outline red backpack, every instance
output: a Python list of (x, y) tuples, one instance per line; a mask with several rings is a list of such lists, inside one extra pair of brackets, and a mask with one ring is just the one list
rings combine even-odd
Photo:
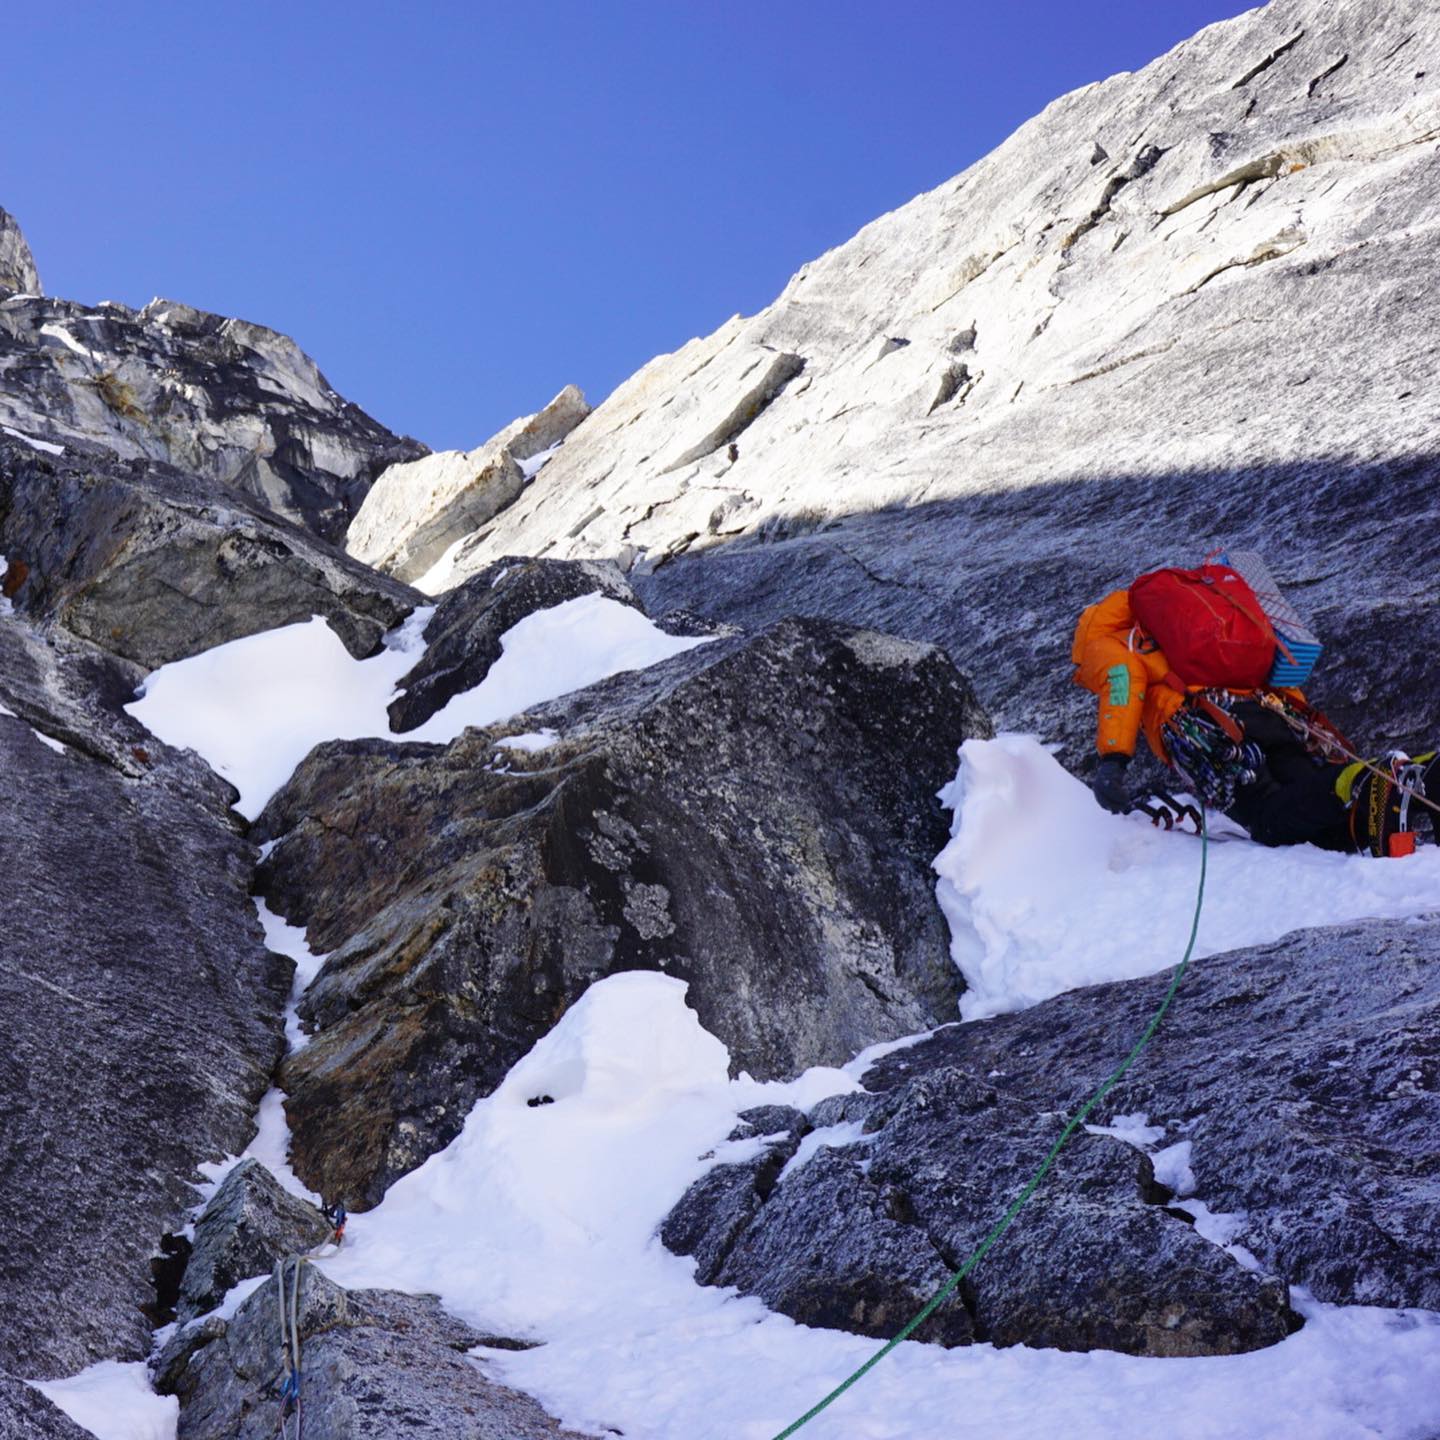
[(1260, 602), (1247, 582), (1229, 565), (1206, 564), (1194, 570), (1167, 568), (1139, 576), (1127, 592), (1135, 621), (1159, 644), (1175, 676), (1188, 686), (1252, 689), (1267, 685), (1276, 656), (1277, 636)]

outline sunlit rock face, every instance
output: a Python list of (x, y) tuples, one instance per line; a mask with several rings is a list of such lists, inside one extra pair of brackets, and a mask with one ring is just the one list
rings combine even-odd
[(513, 553), (620, 559), (652, 612), (680, 604), (740, 623), (763, 623), (788, 607), (943, 643), (1000, 722), (1087, 744), (1092, 712), (1064, 682), (1073, 620), (1083, 604), (1155, 563), (1193, 562), (1224, 541), (1264, 551), (1333, 647), (1320, 698), (1366, 739), (1421, 740), (1440, 681), (1440, 628), (1427, 589), (1440, 549), (1433, 502), (1439, 410), (1435, 216), (1440, 210), (1435, 108), (1440, 76), (1440, 12), (1415, 0), (1384, 5), (1280, 0), (1205, 30), (1146, 67), (1061, 97), (980, 162), (801, 269), (772, 306), (651, 362), (594, 411), (517, 501), (489, 526), (458, 571)]
[(42, 293), (40, 281), (30, 248), (14, 217), (0, 207), (0, 292), (10, 291), (38, 295)]

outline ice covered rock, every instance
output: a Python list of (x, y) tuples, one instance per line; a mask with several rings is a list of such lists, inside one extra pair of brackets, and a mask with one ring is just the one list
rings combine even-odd
[[(689, 1000), (707, 1029), (727, 1043), (735, 1066), (766, 1077), (846, 1059), (865, 1046), (953, 1018), (959, 989), (929, 867), (947, 831), (936, 796), (961, 738), (989, 730), (965, 680), (938, 649), (829, 623), (787, 620), (754, 637), (720, 638), (647, 670), (622, 674), (487, 730), (470, 730), (444, 748), (382, 740), (320, 745), (256, 822), (259, 839), (277, 839), (261, 883), (272, 908), (307, 927), (312, 948), (333, 953), (300, 1007), (315, 1036), (283, 1069), (296, 1172), (323, 1194), (359, 1208), (456, 1135), (468, 1110), (595, 980), (619, 970), (654, 968), (690, 982)], [(504, 738), (523, 731), (543, 737), (537, 746), (504, 747)]]
[(0, 292), (8, 291), (38, 296), (42, 293), (41, 284), (31, 251), (17, 221), (4, 209), (0, 207)]
[[(423, 445), (392, 433), (334, 391), (314, 363), (291, 339), (263, 326), (210, 314), (173, 301), (157, 300), (138, 312), (114, 301), (91, 307), (30, 293), (0, 300), (0, 424), (64, 445), (97, 444), (122, 459), (163, 462), (211, 486), (217, 498), (233, 492), (337, 543), (374, 478), (388, 465), (427, 453)], [(22, 241), (0, 213), (0, 292), (8, 256), (13, 281), (35, 277)]]
[(472, 452), (448, 451), (393, 465), (380, 476), (362, 504), (347, 535), (346, 548), (352, 556), (408, 582), (417, 582), (434, 568), (453, 544), (472, 534), (519, 497), (532, 467), (526, 465), (562, 442), (591, 411), (581, 391), (569, 385), (541, 411), (515, 421)]
[[(1082, 606), (1155, 564), (1193, 563), (1221, 542), (1260, 548), (1331, 646), (1315, 697), (1352, 733), (1428, 746), (1440, 680), (1440, 620), (1429, 579), (1440, 559), (1435, 500), (1440, 402), (1436, 271), (1440, 180), (1434, 117), (1440, 77), (1440, 12), (1422, 0), (1276, 0), (1192, 37), (1151, 64), (1061, 97), (974, 166), (803, 267), (772, 306), (654, 360), (615, 391), (461, 560), (460, 575), (509, 553), (633, 560), (632, 580), (653, 614), (678, 604), (754, 628), (787, 611), (821, 615), (941, 644), (965, 666), (996, 722), (1089, 748), (1094, 706), (1066, 683), (1073, 623)], [(753, 385), (786, 355), (805, 365), (762, 405)]]
[[(1165, 1355), (1234, 1353), (1276, 1342), (1293, 1328), (1286, 1287), (1299, 1284), (1329, 1302), (1434, 1309), (1440, 1302), (1440, 1185), (1432, 1160), (1440, 1103), (1427, 1077), (1440, 1008), (1440, 921), (1398, 925), (1374, 922), (1304, 932), (1261, 948), (1212, 957), (1193, 968), (1154, 1042), (1064, 1152), (1015, 1223), (931, 1321), (929, 1338)], [(805, 1123), (819, 1130), (844, 1118), (855, 1130), (777, 1174), (768, 1154), (711, 1170), (684, 1197), (661, 1231), (671, 1249), (698, 1256), (702, 1282), (736, 1286), (801, 1321), (886, 1336), (911, 1316), (981, 1241), (1047, 1153), (1062, 1126), (1132, 1045), (1170, 982), (1167, 975), (1071, 992), (1015, 1014), (950, 1029), (881, 1060), (863, 1076), (869, 1094), (828, 1102)]]
[(134, 683), (126, 666), (61, 632), (42, 638), (17, 616), (0, 618), (0, 976), (6, 1042), (0, 1052), (0, 1205), (4, 1236), (0, 1275), (0, 1371), (41, 1379), (68, 1376), (104, 1358), (140, 1359), (149, 1349), (151, 1327), (174, 1301), (173, 1255), (194, 1200), (198, 1165), (242, 1152), (253, 1134), (253, 1115), (283, 1046), (281, 1012), (290, 982), (290, 963), (266, 950), (250, 896), (253, 856), (227, 811), (231, 792), (197, 757), (168, 749), (118, 710)]
[(226, 1176), (196, 1223), (191, 1251), (180, 1288), (176, 1317), (181, 1324), (216, 1307), (236, 1282), (269, 1272), (277, 1261), (292, 1254), (308, 1252), (331, 1238), (332, 1226), (315, 1206), (287, 1192), (258, 1160), (245, 1159)]
[[(346, 1290), (329, 1281), (311, 1264), (301, 1268), (298, 1303), (305, 1435), (311, 1440), (408, 1440), (412, 1437), (471, 1437), (481, 1440), (581, 1440), (561, 1427), (532, 1399), (487, 1378), (483, 1363), (465, 1354), (478, 1345), (514, 1344), (481, 1332), (444, 1312), (434, 1297), (405, 1295), (383, 1290)], [(280, 1421), (276, 1382), (282, 1374), (276, 1283), (272, 1277), (243, 1302), (232, 1320), (213, 1328), (206, 1342), (176, 1353), (158, 1377), (161, 1390), (178, 1395), (182, 1406), (176, 1440), (271, 1440)]]
[(421, 599), (415, 592), (354, 562), (309, 532), (282, 520), (236, 493), (152, 461), (124, 461), (92, 444), (53, 456), (0, 432), (0, 551), (24, 580), (11, 592), (16, 610), (57, 623), (119, 656), (149, 668), (254, 632), (323, 615), (354, 656), (365, 656)]

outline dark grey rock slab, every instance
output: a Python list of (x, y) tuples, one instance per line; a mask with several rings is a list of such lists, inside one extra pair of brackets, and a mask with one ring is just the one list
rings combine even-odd
[(265, 949), (249, 892), (254, 857), (227, 808), (234, 793), (194, 756), (171, 751), (104, 703), (102, 689), (116, 662), (60, 634), (47, 641), (14, 616), (0, 618), (0, 705), (16, 713), (0, 718), (0, 1010), (6, 1021), (0, 1065), (0, 1366), (24, 1376), (72, 1374), (104, 1358), (143, 1358), (152, 1326), (173, 1302), (172, 1262), (164, 1254), (196, 1201), (197, 1164), (243, 1151), (254, 1131), (253, 1115), (283, 1046), (281, 1016), (292, 965)]
[[(1409, 923), (1372, 922), (1301, 932), (1274, 944), (1210, 958), (1193, 966), (1153, 1043), (1091, 1118), (1103, 1126), (1115, 1115), (1143, 1115), (1166, 1134), (1156, 1145), (1189, 1142), (1195, 1194), (1177, 1195), (1143, 1150), (1105, 1133), (1077, 1133), (1018, 1219), (931, 1322), (955, 1327), (933, 1338), (1162, 1355), (1239, 1353), (1275, 1342), (1295, 1328), (1287, 1287), (1298, 1284), (1330, 1303), (1433, 1308), (1440, 1302), (1440, 1086), (1434, 1082), (1440, 1007), (1440, 919)], [(765, 1185), (744, 1188), (717, 1166), (692, 1187), (661, 1230), (670, 1248), (703, 1258), (698, 1279), (738, 1287), (797, 1319), (881, 1336), (901, 1309), (913, 1313), (983, 1240), (1048, 1152), (1064, 1123), (1131, 1048), (1170, 983), (1166, 975), (1063, 994), (1021, 1013), (948, 1029), (879, 1061), (863, 1078), (872, 1094), (845, 1100), (863, 1130)], [(1222, 1248), (1195, 1224), (1196, 1201), (1228, 1222)], [(875, 1305), (886, 1305), (885, 1324), (870, 1323)], [(816, 1110), (809, 1122), (838, 1123)]]
[[(301, 1341), (301, 1399), (307, 1440), (384, 1440), (430, 1436), (459, 1440), (559, 1440), (570, 1437), (534, 1400), (487, 1378), (482, 1364), (465, 1352), (493, 1340), (442, 1311), (436, 1298), (373, 1290), (345, 1291), (309, 1265), (302, 1267), (298, 1308)], [(181, 1398), (178, 1440), (270, 1440), (280, 1421), (278, 1390), (282, 1372), (276, 1282), (273, 1278), (246, 1300), (223, 1330), (160, 1378), (160, 1388)]]
[(123, 659), (148, 669), (255, 632), (324, 615), (351, 653), (362, 658), (378, 648), (382, 636), (422, 600), (416, 592), (361, 565), (309, 533), (213, 482), (194, 478), (157, 461), (122, 461), (97, 447), (51, 456), (0, 433), (0, 551), (9, 563), (14, 607), (37, 622), (52, 622)]
[(204, 312), (174, 301), (158, 300), (138, 311), (114, 301), (92, 306), (39, 296), (33, 261), (8, 216), (0, 212), (0, 287), (29, 291), (0, 303), (0, 367), (6, 380), (0, 398), (0, 422), (33, 436), (74, 448), (98, 447), (119, 458), (172, 466), (236, 500), (245, 499), (337, 544), (372, 484), (388, 465), (426, 455), (427, 447), (390, 431), (334, 391), (313, 361), (288, 337), (260, 325)]
[(232, 1169), (211, 1198), (195, 1226), (192, 1248), (181, 1285), (176, 1318), (182, 1324), (217, 1307), (236, 1282), (270, 1271), (278, 1260), (293, 1254), (308, 1252), (331, 1238), (332, 1226), (316, 1207), (286, 1191), (259, 1160), (247, 1159)]
[(31, 250), (15, 218), (0, 207), (0, 292), (16, 292), (37, 295), (41, 294), (41, 284)]
[[(311, 1187), (356, 1209), (376, 1202), (389, 1182), (450, 1142), (471, 1107), (595, 979), (622, 969), (653, 968), (685, 980), (700, 1021), (729, 1045), (734, 1065), (760, 1077), (787, 1074), (812, 1063), (844, 1061), (867, 1045), (953, 1018), (960, 985), (930, 867), (949, 830), (935, 793), (952, 774), (959, 742), (990, 730), (964, 679), (939, 650), (827, 623), (793, 620), (753, 637), (719, 639), (645, 671), (618, 676), (487, 731), (469, 731), (446, 748), (378, 741), (319, 746), (257, 821), (256, 838), (280, 841), (261, 872), (265, 895), (331, 957), (301, 1006), (315, 1037), (283, 1070), (297, 1170)], [(560, 733), (556, 745), (531, 753), (495, 748), (503, 735), (544, 726)]]

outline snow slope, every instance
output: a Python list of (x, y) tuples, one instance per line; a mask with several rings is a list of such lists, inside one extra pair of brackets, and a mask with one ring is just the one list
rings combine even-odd
[[(459, 1138), (393, 1187), (377, 1209), (352, 1219), (345, 1249), (319, 1262), (339, 1284), (434, 1292), (471, 1324), (544, 1342), (529, 1352), (483, 1351), (482, 1363), (575, 1427), (620, 1430), (633, 1440), (767, 1440), (875, 1350), (873, 1341), (801, 1327), (730, 1291), (696, 1286), (691, 1261), (668, 1254), (654, 1236), (663, 1216), (707, 1165), (727, 1157), (726, 1138), (739, 1111), (767, 1102), (812, 1107), (821, 1097), (857, 1087), (870, 1057), (783, 1084), (728, 1079), (726, 1051), (685, 1005), (683, 984), (643, 971), (599, 981), (469, 1117)], [(1440, 1429), (1440, 1315), (1320, 1305), (1297, 1294), (1307, 1326), (1284, 1344), (1242, 1356), (1178, 1360), (977, 1346), (949, 1351), (907, 1343), (805, 1433), (818, 1439), (951, 1437), (962, 1413), (967, 1435), (1001, 1437), (1023, 1427), (1090, 1440), (1155, 1427), (1170, 1437), (1303, 1436), (1308, 1440), (1420, 1440)], [(1076, 985), (1146, 973), (1175, 963), (1184, 945), (1201, 855), (1197, 841), (1105, 815), (1036, 740), (1011, 736), (964, 746), (960, 777), (944, 793), (956, 810), (954, 837), (936, 863), (957, 959), (972, 983), (967, 1019), (1019, 1007)], [(392, 653), (350, 665), (353, 688), (318, 698), (302, 684), (310, 655), (282, 630), (159, 671), (135, 713), (199, 746), (241, 789), (247, 811), (259, 810), (291, 748), (337, 733), (383, 733), (383, 702), (400, 660)], [(1294, 926), (1375, 914), (1400, 916), (1440, 906), (1440, 850), (1383, 862), (1230, 843), (1214, 845), (1201, 953), (1267, 940)], [(662, 636), (633, 612), (590, 596), (535, 615), (507, 634), (505, 654), (485, 683), (435, 718), (436, 737), (585, 683), (599, 674), (695, 643)], [(1189, 1197), (1214, 1237), (1244, 1264), (1243, 1225)], [(283, 1155), (282, 1114), (272, 1105), (264, 1145), (272, 1161)], [(1134, 1117), (1114, 1117), (1145, 1145), (1155, 1140)], [(298, 937), (274, 935), (272, 942), (299, 954)], [(247, 729), (270, 723), (264, 742), (251, 742)], [(416, 629), (391, 641), (413, 651)]]
[[(1026, 1007), (1064, 990), (1150, 974), (1175, 964), (1183, 952), (1193, 915), (1200, 855), (1195, 836), (1158, 831), (1142, 816), (1113, 817), (1098, 806), (1086, 786), (1068, 773), (1036, 739), (1004, 735), (993, 741), (969, 741), (962, 747), (960, 771), (941, 796), (955, 812), (952, 840), (936, 861), (939, 900), (952, 929), (952, 954), (967, 980), (961, 1015), (971, 1020)], [(1203, 911), (1195, 951), (1197, 957), (1271, 941), (1293, 930), (1367, 918), (1398, 918), (1440, 908), (1440, 847), (1424, 847), (1405, 859), (1377, 861), (1303, 846), (1272, 850), (1245, 843), (1211, 843)], [(1229, 841), (1244, 833), (1217, 814), (1209, 819), (1217, 840)]]
[[(432, 1291), (471, 1323), (545, 1341), (526, 1353), (482, 1352), (487, 1369), (535, 1395), (568, 1425), (619, 1429), (633, 1440), (767, 1440), (876, 1350), (874, 1341), (799, 1326), (730, 1291), (694, 1285), (691, 1262), (666, 1253), (653, 1234), (670, 1207), (719, 1152), (738, 1111), (762, 1103), (813, 1104), (821, 1095), (852, 1087), (866, 1064), (809, 1073), (790, 1085), (727, 1080), (724, 1048), (699, 1027), (678, 981), (632, 972), (600, 981), (473, 1112), (455, 1143), (393, 1186), (381, 1207), (352, 1219), (347, 1246), (323, 1266), (341, 1284)], [(954, 1437), (959, 1414), (967, 1437), (1007, 1437), (1019, 1429), (1089, 1440), (1153, 1428), (1169, 1437), (1264, 1436), (1332, 1440), (1429, 1435), (1440, 1422), (1440, 1315), (1319, 1306), (1299, 1296), (1307, 1327), (1280, 1346), (1237, 1357), (1175, 1360), (978, 1346), (948, 1351), (907, 1343), (805, 1432), (819, 1440)]]

